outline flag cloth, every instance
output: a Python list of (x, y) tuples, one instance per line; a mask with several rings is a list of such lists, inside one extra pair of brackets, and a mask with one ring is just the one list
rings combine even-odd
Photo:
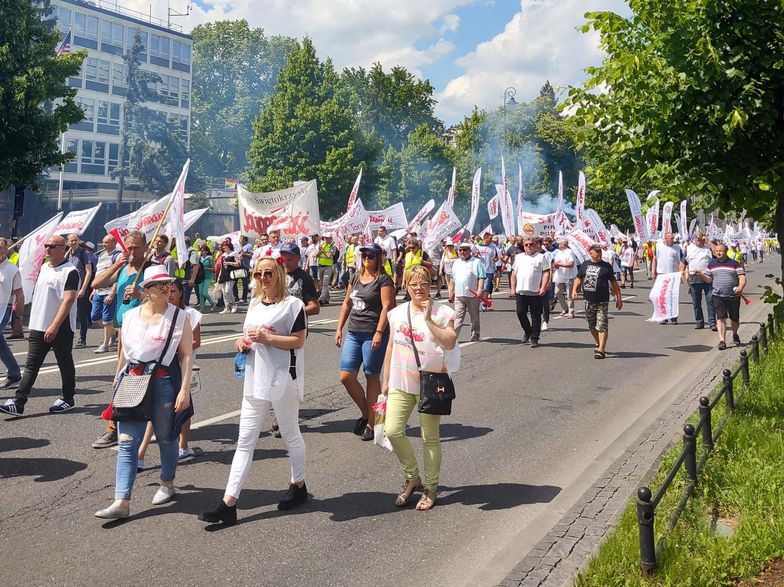
[(89, 209), (78, 211), (71, 211), (63, 218), (55, 229), (53, 234), (70, 234), (74, 233), (81, 236), (94, 218), (101, 205), (100, 203)]
[(682, 200), (680, 203), (680, 235), (682, 240), (686, 241), (689, 237), (690, 231), (689, 233), (687, 222), (687, 200)]
[(558, 187), (557, 200), (556, 215), (559, 216), (564, 214), (564, 205), (563, 182), (563, 178), (562, 173), (559, 169), (558, 180)]
[(671, 217), (672, 217), (673, 202), (666, 202), (662, 209), (662, 234), (672, 233)]
[(453, 170), (451, 184), (447, 197), (447, 205), (450, 209), (453, 208), (454, 204), (456, 185), (456, 167), (453, 166)]
[(657, 196), (660, 192), (659, 190), (652, 190), (646, 199), (646, 204), (648, 207), (646, 214), (646, 222), (648, 234), (648, 238), (652, 239), (656, 238), (658, 234), (660, 202)]
[(179, 268), (183, 267), (188, 259), (188, 255), (187, 246), (185, 242), (184, 200), (185, 186), (189, 168), (190, 158), (185, 163), (173, 191), (171, 195), (171, 205), (167, 217), (167, 219), (171, 232), (176, 243), (177, 255), (177, 261)]
[(647, 230), (647, 225), (643, 222), (641, 214), (641, 203), (637, 194), (632, 189), (626, 189), (626, 194), (636, 234), (638, 239), (645, 239), (649, 238)]
[(431, 198), (420, 210), (411, 221), (406, 228), (406, 232), (411, 232), (422, 223), (426, 216), (432, 211), (435, 206), (435, 201)]
[(517, 207), (517, 234), (522, 234), (523, 220), (522, 221), (524, 191), (523, 182), (522, 167), (519, 163), (518, 184)]
[(45, 254), (45, 241), (53, 234), (63, 215), (62, 211), (26, 236), (19, 248), (19, 268), (25, 300), (32, 300), (32, 298), (36, 283)]
[(235, 179), (227, 178), (224, 181), (224, 189), (227, 190), (236, 190), (238, 183), (239, 182)]
[(185, 213), (184, 218), (185, 229), (186, 231), (202, 217), (210, 208), (204, 208), (195, 210)]
[(498, 194), (494, 195), (488, 202), (487, 206), (489, 218), (492, 220), (498, 216), (499, 210), (499, 198)]
[(583, 224), (585, 204), (586, 186), (586, 181), (585, 174), (581, 171), (579, 172), (578, 187), (575, 209), (576, 211), (576, 224), (578, 228), (582, 228)]
[(479, 208), (480, 199), (481, 177), (482, 169), (480, 166), (475, 172), (472, 183), (472, 197), (471, 210), (469, 220), (466, 225), (466, 229), (469, 233), (472, 233), (478, 212)]
[(71, 45), (72, 33), (70, 29), (61, 43), (58, 47), (56, 51), (56, 57), (61, 57), (70, 54), (71, 50)]
[(360, 170), (352, 188), (347, 204), (346, 209), (348, 212), (354, 204), (357, 198), (360, 183), (362, 174), (362, 170), (360, 167)]
[(649, 295), (649, 298), (653, 306), (653, 314), (648, 321), (657, 322), (678, 317), (679, 311), (679, 294), (681, 275), (680, 271), (675, 273), (661, 274), (658, 275)]

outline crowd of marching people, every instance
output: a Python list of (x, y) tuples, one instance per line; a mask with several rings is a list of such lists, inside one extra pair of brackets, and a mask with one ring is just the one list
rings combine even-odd
[[(574, 320), (580, 297), (596, 360), (606, 358), (611, 300), (618, 311), (623, 307), (622, 289), (639, 287), (639, 274), (651, 279), (676, 273), (689, 290), (697, 329), (708, 327), (717, 333), (719, 350), (727, 348), (727, 319), (735, 346), (741, 344), (738, 334), (747, 263), (759, 263), (776, 248), (772, 240), (711, 241), (699, 231), (687, 243), (668, 232), (655, 242), (618, 235), (609, 242), (578, 251), (565, 235), (503, 237), (490, 233), (424, 245), (414, 232), (395, 238), (382, 225), (372, 243), (355, 234), (339, 247), (330, 233), (288, 240), (273, 230), (252, 242), (245, 236), (211, 239), (186, 238), (187, 260), (180, 268), (166, 235), (157, 235), (150, 244), (142, 232), (129, 232), (120, 243), (107, 233), (99, 250), (76, 235), (48, 237), (32, 300), (25, 299), (10, 240), (0, 237), (0, 358), (7, 371), (1, 389), (15, 389), (15, 395), (0, 405), (0, 413), (20, 418), (49, 351), (53, 351), (62, 379), (62, 391), (48, 411), (66, 413), (76, 406), (76, 376), (72, 348), (87, 346), (92, 324), (102, 333), (94, 353), (117, 353), (112, 402), (104, 413), (107, 425), (92, 447), (118, 446), (114, 501), (94, 515), (106, 519), (128, 518), (134, 482), (154, 433), (161, 454), (160, 485), (152, 501), (157, 506), (176, 497), (174, 482), (178, 462), (193, 455), (187, 441), (194, 409), (190, 391), (204, 312), (244, 313), (244, 322), (234, 346), (245, 367), (238, 439), (223, 498), (198, 517), (208, 523), (237, 521), (236, 506), (250, 469), (257, 439), (268, 413), (274, 412), (273, 427), (286, 444), (291, 467), (288, 490), (278, 509), (289, 510), (306, 503), (306, 444), (299, 427), (299, 411), (305, 389), (305, 346), (308, 319), (342, 297), (333, 343), (340, 349), (339, 379), (359, 412), (352, 431), (364, 441), (379, 441), (379, 414), (384, 413), (382, 439), (399, 459), (404, 481), (393, 503), (402, 508), (420, 491), (416, 509), (429, 510), (436, 504), (441, 460), (440, 413), (420, 413), (424, 460), (421, 471), (405, 427), (426, 386), (425, 373), (451, 377), (460, 367), (459, 333), (470, 325), (470, 341), (480, 341), (482, 313), (493, 311), (493, 296), (507, 287), (522, 332), (520, 341), (535, 350), (554, 319)], [(12, 338), (22, 338), (21, 318), (29, 316), (26, 363), (18, 365), (2, 331), (9, 325)], [(143, 390), (143, 403), (126, 406), (126, 395)], [(678, 316), (670, 316), (661, 324), (677, 324)]]

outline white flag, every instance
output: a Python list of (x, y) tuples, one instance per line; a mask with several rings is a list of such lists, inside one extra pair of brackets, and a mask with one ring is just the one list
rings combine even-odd
[(489, 223), (479, 234), (479, 235), (483, 235), (488, 233), (493, 234), (492, 223)]
[(498, 193), (489, 200), (487, 205), (489, 218), (492, 220), (498, 216), (499, 210), (499, 198)]
[(184, 218), (185, 229), (186, 231), (202, 217), (210, 208), (204, 208), (195, 210), (185, 213)]
[(672, 232), (672, 228), (671, 221), (672, 214), (673, 202), (666, 202), (662, 209), (662, 233), (664, 234)]
[(354, 204), (356, 200), (361, 179), (362, 173), (361, 167), (351, 191), (346, 208), (348, 212)]
[(453, 165), (453, 170), (452, 177), (451, 186), (448, 193), (447, 200), (447, 206), (451, 209), (453, 209), (454, 201), (455, 197), (456, 181), (456, 169)]
[(653, 314), (648, 321), (658, 322), (678, 317), (679, 313), (679, 294), (681, 275), (679, 272), (664, 274), (658, 274), (649, 296), (653, 306)]
[(564, 202), (563, 185), (563, 178), (562, 173), (559, 169), (558, 180), (558, 188), (557, 199), (556, 216), (563, 215)]
[(687, 201), (683, 199), (680, 203), (680, 233), (681, 239), (685, 241), (689, 238), (689, 234), (687, 222)]
[(19, 268), (25, 300), (32, 300), (33, 293), (35, 286), (45, 254), (45, 242), (52, 234), (63, 216), (61, 212), (26, 236), (19, 248)]
[(660, 203), (657, 196), (660, 192), (660, 190), (652, 190), (646, 199), (646, 204), (649, 206), (646, 214), (646, 221), (648, 234), (648, 238), (651, 239), (656, 238), (658, 232)]
[(576, 204), (575, 208), (576, 212), (576, 224), (579, 229), (583, 227), (584, 210), (585, 206), (586, 184), (586, 179), (584, 174), (581, 170), (579, 173), (578, 188), (576, 199)]
[(519, 165), (518, 184), (517, 207), (517, 220), (518, 234), (523, 234), (523, 222), (522, 218), (523, 210), (523, 200), (524, 192), (523, 181), (522, 168), (520, 163)]
[(478, 212), (480, 200), (481, 176), (482, 170), (480, 166), (475, 172), (472, 183), (472, 196), (471, 211), (468, 223), (466, 225), (466, 229), (469, 234), (472, 233)]
[(189, 168), (190, 160), (188, 159), (185, 163), (173, 191), (171, 195), (171, 205), (168, 213), (167, 218), (171, 232), (176, 243), (177, 255), (177, 262), (179, 267), (183, 267), (188, 258), (187, 246), (185, 242), (184, 198), (185, 186)]
[(77, 211), (71, 211), (63, 218), (55, 229), (53, 234), (74, 234), (82, 235), (94, 218), (101, 205), (100, 203), (89, 209)]
[(406, 232), (411, 232), (416, 229), (417, 226), (421, 225), (426, 216), (432, 211), (435, 206), (435, 201), (431, 198), (420, 210), (412, 220), (406, 228)]

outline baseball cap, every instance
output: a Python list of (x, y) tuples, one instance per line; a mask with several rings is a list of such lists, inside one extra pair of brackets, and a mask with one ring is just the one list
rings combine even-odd
[(374, 244), (366, 245), (359, 248), (360, 252), (367, 252), (377, 256), (381, 256), (382, 252), (380, 245), (373, 243)]
[(299, 246), (293, 242), (285, 242), (278, 249), (281, 254), (287, 253), (298, 256), (301, 254)]

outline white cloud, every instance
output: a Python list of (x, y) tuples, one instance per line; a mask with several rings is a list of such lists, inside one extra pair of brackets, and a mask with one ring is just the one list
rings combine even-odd
[[(421, 76), (423, 68), (451, 53), (455, 46), (444, 37), (454, 33), (459, 26), (460, 19), (452, 11), (477, 0), (201, 0), (200, 5), (194, 5), (185, 30), (205, 22), (226, 19), (246, 19), (252, 26), (264, 28), (268, 34), (280, 34), (301, 38), (306, 35), (311, 37), (321, 57), (331, 57), (337, 67), (352, 66), (368, 66), (375, 61), (380, 61), (385, 68), (401, 64)], [(147, 14), (150, 8), (149, 0), (125, 0), (124, 6)], [(166, 20), (166, 4), (158, 1), (153, 7), (153, 16)], [(182, 8), (172, 4), (173, 9), (182, 10), (187, 0), (182, 0)], [(430, 40), (425, 48), (419, 48), (424, 40)]]
[(629, 11), (623, 0), (521, 0), (521, 11), (514, 15), (503, 31), (488, 41), (479, 44), (474, 51), (456, 59), (455, 64), (465, 72), (450, 81), (438, 95), (437, 115), (448, 121), (457, 122), (475, 106), (492, 109), (502, 104), (505, 87), (512, 86), (516, 88), (518, 101), (526, 101), (534, 98), (545, 81), (549, 80), (556, 89), (580, 83), (585, 77), (583, 70), (587, 66), (600, 63), (603, 55), (598, 46), (597, 33), (584, 34), (576, 29), (585, 22), (584, 12), (596, 10), (610, 10), (624, 14)]

